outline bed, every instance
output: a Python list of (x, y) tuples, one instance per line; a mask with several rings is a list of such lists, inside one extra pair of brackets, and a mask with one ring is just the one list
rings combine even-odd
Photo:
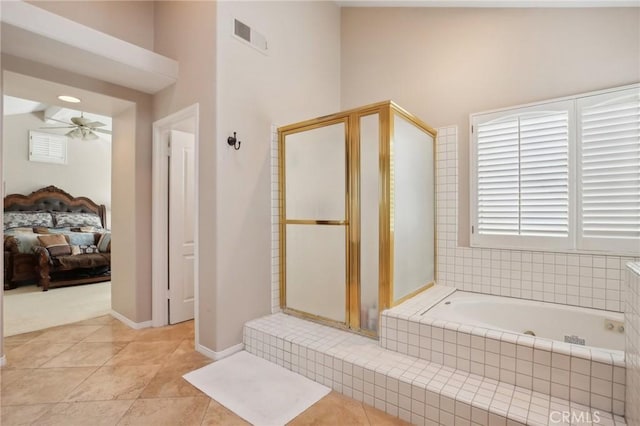
[(110, 243), (111, 233), (106, 227), (106, 208), (85, 197), (74, 197), (63, 190), (54, 186), (49, 186), (35, 191), (28, 195), (12, 194), (4, 197), (4, 289), (15, 288), (19, 283), (36, 282), (45, 292), (51, 287), (101, 282), (110, 280)]

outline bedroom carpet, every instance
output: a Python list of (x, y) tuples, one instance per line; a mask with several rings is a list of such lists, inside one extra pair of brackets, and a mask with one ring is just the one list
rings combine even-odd
[(330, 392), (330, 388), (315, 382), (301, 375), (288, 370), (280, 366), (253, 355), (244, 350), (221, 360), (184, 375), (184, 378), (207, 395), (252, 424), (264, 426), (283, 426), (324, 397)]
[(4, 335), (9, 336), (75, 322), (108, 314), (111, 310), (111, 282), (99, 283), (51, 289), (45, 293), (37, 285), (24, 286), (11, 290), (4, 290)]

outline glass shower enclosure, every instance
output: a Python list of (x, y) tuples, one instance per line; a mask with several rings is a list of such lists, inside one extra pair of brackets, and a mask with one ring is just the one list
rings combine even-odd
[(433, 285), (436, 265), (435, 214), (435, 130), (391, 101), (387, 101), (331, 115), (285, 126), (279, 128), (280, 302), (283, 311), (369, 335), (377, 335), (379, 314), (382, 310), (397, 304)]

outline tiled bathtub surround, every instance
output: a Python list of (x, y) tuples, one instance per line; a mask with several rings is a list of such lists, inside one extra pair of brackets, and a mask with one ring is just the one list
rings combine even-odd
[[(561, 414), (565, 412), (593, 416), (593, 412), (586, 406), (468, 372), (381, 348), (376, 341), (347, 332), (279, 313), (249, 322), (244, 327), (244, 341), (246, 350), (326, 385), (346, 395), (418, 425), (534, 425), (563, 424)], [(600, 425), (625, 425), (623, 418), (599, 411)]]
[(626, 344), (627, 383), (626, 410), (626, 416), (627, 420), (630, 425), (640, 425), (640, 312), (640, 263), (629, 264), (626, 274), (625, 284), (626, 288), (625, 299), (626, 297), (625, 322)]
[(545, 252), (458, 247), (458, 135), (456, 126), (438, 128), (437, 151), (437, 220), (438, 252), (436, 281), (440, 284), (452, 286), (461, 290), (602, 309), (622, 312), (624, 307), (621, 287), (626, 263), (635, 259), (629, 257), (585, 255)]
[(567, 343), (439, 320), (421, 314), (443, 298), (440, 286), (435, 286), (436, 295), (431, 295), (429, 290), (413, 298), (410, 305), (403, 304), (382, 313), (380, 343), (382, 347), (471, 373), (571, 401), (624, 416), (625, 394), (625, 366), (623, 353), (614, 354)]

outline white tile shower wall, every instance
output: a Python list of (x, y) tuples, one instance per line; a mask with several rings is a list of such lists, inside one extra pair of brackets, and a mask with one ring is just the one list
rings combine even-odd
[(437, 282), (467, 291), (609, 310), (621, 312), (624, 308), (622, 282), (625, 264), (635, 259), (628, 257), (513, 250), (458, 247), (458, 133), (457, 126), (438, 128), (437, 151), (437, 229), (438, 241)]
[(279, 262), (280, 264), (279, 251), (279, 169), (278, 146), (278, 135), (277, 126), (272, 124), (271, 127), (271, 232), (272, 237), (271, 242), (271, 313), (281, 312), (279, 299), (280, 295), (279, 287), (280, 279)]
[(629, 425), (640, 426), (640, 316), (640, 263), (629, 264), (626, 274), (625, 284), (626, 288), (625, 328), (626, 338), (626, 363), (627, 367), (626, 380), (626, 418)]

